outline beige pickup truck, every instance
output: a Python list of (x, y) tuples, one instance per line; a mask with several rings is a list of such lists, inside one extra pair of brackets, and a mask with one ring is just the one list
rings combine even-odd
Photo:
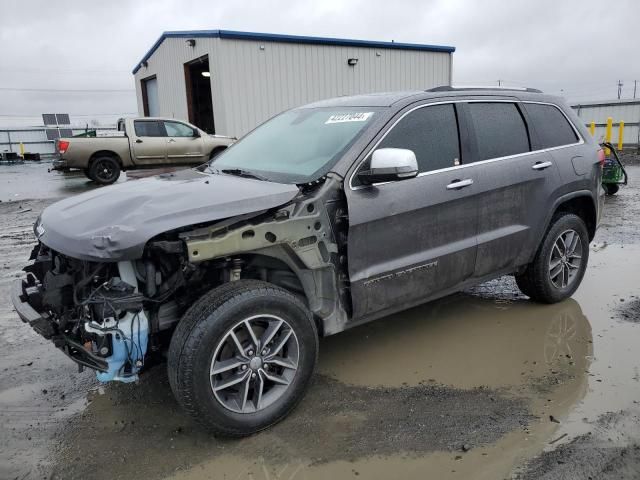
[(86, 176), (95, 182), (106, 185), (115, 182), (122, 171), (133, 169), (172, 165), (197, 165), (203, 163), (216, 155), (233, 143), (235, 138), (209, 134), (186, 122), (172, 119), (146, 117), (119, 119), (118, 124), (118, 132), (112, 136), (104, 137), (81, 137), (61, 138), (55, 143), (59, 158), (53, 162), (53, 169), (65, 171), (72, 169), (82, 169)]

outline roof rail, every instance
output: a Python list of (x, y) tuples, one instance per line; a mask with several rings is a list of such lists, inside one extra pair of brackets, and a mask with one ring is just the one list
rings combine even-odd
[(481, 90), (494, 90), (517, 91), (521, 91), (533, 93), (543, 93), (541, 90), (533, 88), (523, 87), (516, 87), (494, 86), (465, 86), (461, 87), (449, 86), (440, 86), (429, 89), (425, 91), (430, 92), (460, 91)]

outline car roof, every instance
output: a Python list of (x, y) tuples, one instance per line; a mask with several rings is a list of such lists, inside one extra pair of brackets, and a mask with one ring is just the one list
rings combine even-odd
[(324, 100), (305, 105), (299, 108), (348, 107), (400, 107), (417, 101), (433, 99), (448, 99), (460, 97), (478, 99), (486, 98), (505, 99), (514, 99), (524, 101), (532, 101), (558, 103), (565, 103), (558, 97), (544, 94), (538, 90), (482, 87), (461, 88), (449, 87), (438, 87), (430, 90), (420, 90), (376, 93), (337, 97)]

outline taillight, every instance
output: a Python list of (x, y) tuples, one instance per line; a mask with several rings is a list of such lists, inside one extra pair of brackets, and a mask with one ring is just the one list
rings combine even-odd
[(67, 150), (70, 144), (70, 142), (62, 140), (58, 140), (58, 152), (62, 154), (66, 153)]
[(598, 155), (599, 161), (601, 167), (604, 167), (605, 159), (605, 153), (603, 149), (599, 149), (598, 151)]

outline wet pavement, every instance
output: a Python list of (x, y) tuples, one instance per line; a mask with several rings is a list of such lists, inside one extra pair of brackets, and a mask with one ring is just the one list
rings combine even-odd
[(179, 409), (169, 389), (164, 366), (153, 367), (136, 385), (98, 384), (92, 372), (79, 373), (63, 354), (20, 322), (10, 304), (9, 285), (25, 262), (33, 242), (31, 227), (38, 213), (55, 199), (95, 187), (83, 177), (47, 173), (47, 164), (0, 166), (0, 426), (0, 478), (17, 478), (128, 478), (225, 479), (425, 478), (534, 479), (636, 478), (640, 469), (640, 331), (640, 166), (628, 168), (632, 183), (607, 201), (603, 224), (591, 246), (590, 264), (584, 280), (573, 298), (556, 305), (536, 305), (519, 293), (511, 277), (503, 277), (475, 288), (322, 340), (318, 372), (303, 402), (286, 420), (264, 432), (243, 440), (215, 439)]

